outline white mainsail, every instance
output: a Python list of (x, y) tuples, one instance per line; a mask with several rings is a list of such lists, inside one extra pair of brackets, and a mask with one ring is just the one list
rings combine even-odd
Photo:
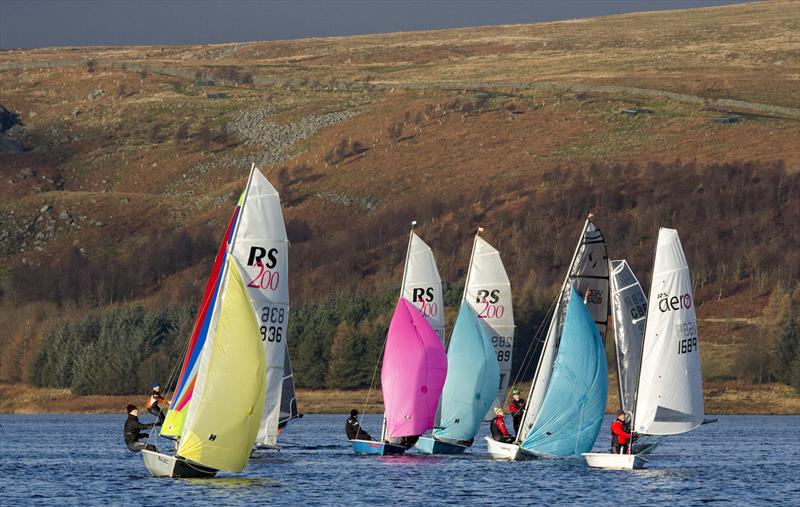
[(285, 357), (288, 352), (286, 341), (286, 332), (289, 310), (288, 281), (288, 241), (279, 196), (275, 189), (254, 165), (243, 197), (235, 242), (232, 247), (233, 255), (242, 267), (247, 294), (258, 322), (266, 365), (266, 397), (257, 440), (258, 444), (274, 446), (277, 438), (284, 377)]
[(647, 300), (639, 282), (628, 264), (625, 260), (613, 260), (611, 264), (610, 278), (612, 310), (614, 325), (614, 332), (621, 406), (626, 413), (631, 413), (634, 409), (637, 391), (638, 375), (641, 365), (642, 345), (647, 307)]
[(586, 306), (594, 320), (602, 340), (605, 342), (608, 314), (608, 265), (606, 245), (603, 234), (593, 222), (586, 220), (566, 277), (559, 294), (545, 340), (527, 402), (518, 440), (525, 439), (537, 416), (544, 401), (557, 354), (570, 294), (573, 287), (584, 299)]
[(673, 229), (660, 228), (658, 238), (647, 315), (638, 393), (634, 415), (634, 428), (638, 433), (650, 435), (667, 435), (687, 432), (702, 424), (704, 416), (704, 406), (699, 345), (693, 292), (687, 263), (677, 231)]
[(500, 382), (493, 406), (499, 407), (503, 406), (509, 382), (512, 363), (514, 324), (511, 289), (510, 282), (498, 251), (476, 234), (466, 280), (463, 301), (469, 305), (475, 313), (492, 331), (492, 342), (500, 368)]
[(401, 295), (420, 311), (434, 330), (440, 339), (444, 343), (445, 330), (443, 297), (441, 280), (433, 253), (430, 247), (415, 234), (412, 229), (410, 235), (401, 291)]

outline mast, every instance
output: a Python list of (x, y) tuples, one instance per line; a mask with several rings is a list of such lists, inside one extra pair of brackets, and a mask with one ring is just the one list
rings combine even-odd
[[(570, 279), (573, 264), (583, 243), (583, 239), (590, 220), (593, 215), (589, 213), (589, 218), (586, 219), (578, 242), (569, 265), (567, 274), (559, 292), (551, 321), (550, 326), (558, 325), (561, 318), (562, 309), (561, 308), (566, 286)], [(526, 425), (528, 418), (531, 398), (538, 382), (547, 349), (550, 344), (551, 335), (549, 329), (541, 351), (537, 366), (528, 396), (523, 416), (520, 427), (521, 429), (515, 437), (515, 443), (519, 443), (525, 430)], [(554, 362), (557, 351), (556, 350), (553, 355)]]
[(401, 284), (401, 288), (400, 297), (402, 297), (405, 289), (405, 285), (408, 273), (408, 265), (411, 251), (411, 247), (413, 239), (414, 234), (414, 230), (417, 224), (416, 220), (411, 221), (411, 229), (409, 235), (409, 239), (407, 248), (407, 252), (404, 264), (403, 278)]
[[(645, 361), (641, 360), (639, 366), (637, 377), (637, 402), (632, 409), (631, 422), (630, 429), (634, 432), (635, 424), (636, 409), (638, 404), (638, 390), (640, 385), (642, 366)], [(660, 228), (656, 240), (653, 257), (653, 265), (651, 271), (651, 291), (653, 284), (653, 279), (655, 275), (655, 259), (658, 249), (658, 240), (660, 236), (662, 228)], [(643, 353), (645, 344), (647, 327), (649, 319), (645, 318), (645, 321), (642, 339), (642, 355)], [(650, 314), (651, 302), (648, 298), (648, 305), (646, 314)]]

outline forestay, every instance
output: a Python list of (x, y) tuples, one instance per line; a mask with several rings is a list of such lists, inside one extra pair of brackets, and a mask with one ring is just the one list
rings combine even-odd
[(574, 287), (571, 292), (564, 321), (561, 342), (546, 395), (538, 416), (522, 445), (524, 449), (537, 453), (560, 457), (577, 456), (591, 450), (603, 420), (608, 392), (607, 369), (603, 343), (593, 317)]
[(638, 433), (653, 435), (666, 435), (687, 432), (703, 423), (704, 406), (699, 345), (692, 287), (688, 267), (677, 230), (662, 228), (659, 232), (648, 308), (638, 395), (634, 417), (634, 427)]
[(473, 310), (475, 315), (488, 326), (489, 336), (499, 365), (500, 379), (497, 385), (493, 403), (499, 407), (503, 406), (509, 382), (512, 363), (514, 328), (514, 320), (510, 282), (498, 251), (476, 234), (465, 285), (464, 300)]
[(635, 407), (638, 379), (642, 354), (642, 345), (647, 307), (647, 300), (638, 280), (625, 260), (613, 260), (611, 264), (610, 280), (612, 299), (612, 311), (614, 322), (614, 333), (620, 394), (622, 409), (627, 413), (631, 413)]
[(585, 305), (591, 316), (604, 343), (608, 316), (608, 265), (606, 244), (603, 234), (593, 222), (587, 220), (569, 267), (568, 273), (558, 297), (543, 346), (527, 403), (525, 414), (523, 419), (520, 437), (524, 439), (541, 408), (547, 391), (560, 342), (565, 315), (573, 287), (587, 303)]
[(490, 409), (495, 397), (497, 385), (500, 381), (500, 371), (492, 341), (493, 332), (483, 319), (479, 319), (471, 305), (462, 304), (454, 326), (447, 354), (447, 375), (442, 394), (440, 426), (444, 429), (433, 431), (435, 437), (460, 442), (472, 440), (478, 431), (484, 415)]
[(432, 249), (412, 231), (410, 235), (401, 291), (401, 296), (413, 304), (426, 319), (437, 335), (442, 343), (444, 343), (445, 330), (444, 317), (444, 306), (441, 280)]
[(381, 373), (382, 388), (385, 410), (385, 435), (391, 438), (420, 435), (433, 428), (435, 415), (447, 373), (447, 360), (442, 343), (428, 322), (410, 302), (401, 296), (398, 302), (388, 331)]
[(196, 385), (177, 451), (178, 455), (193, 462), (221, 471), (238, 472), (244, 469), (256, 438), (264, 403), (265, 381), (265, 361), (262, 353), (261, 334), (248, 299), (241, 267), (236, 259), (229, 255), (219, 309), (213, 316), (211, 326), (217, 332), (210, 334), (200, 357)]
[(275, 446), (277, 438), (287, 350), (286, 335), (289, 308), (288, 283), (288, 242), (278, 192), (254, 166), (243, 199), (235, 241), (232, 247), (234, 256), (242, 267), (248, 298), (258, 321), (266, 367), (266, 395), (257, 442), (264, 445)]

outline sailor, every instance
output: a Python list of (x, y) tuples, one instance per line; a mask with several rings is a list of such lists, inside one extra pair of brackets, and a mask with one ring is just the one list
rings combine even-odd
[(515, 439), (509, 434), (504, 421), (504, 411), (500, 408), (496, 408), (495, 411), (496, 416), (492, 421), (490, 425), (491, 433), (494, 440), (505, 443), (511, 443)]
[(512, 390), (512, 400), (509, 406), (509, 410), (511, 414), (515, 431), (515, 434), (519, 434), (519, 428), (522, 422), (524, 411), (526, 401), (520, 397), (520, 392), (515, 386)]
[(152, 383), (152, 390), (147, 400), (146, 405), (147, 411), (158, 419), (159, 425), (164, 422), (166, 410), (160, 407), (158, 403), (164, 403), (164, 405), (169, 405), (168, 401), (164, 399), (160, 392), (160, 384), (156, 383)]
[(373, 439), (368, 433), (361, 428), (358, 418), (358, 411), (354, 409), (350, 411), (350, 417), (346, 420), (345, 429), (348, 440), (365, 440), (372, 441)]
[(144, 433), (140, 433), (140, 430), (153, 428), (160, 425), (159, 421), (149, 424), (145, 424), (138, 421), (138, 408), (130, 403), (127, 407), (128, 416), (124, 426), (124, 437), (126, 445), (131, 452), (138, 452), (144, 449), (157, 452), (156, 446), (143, 442), (138, 440), (148, 438), (148, 434)]
[(636, 438), (635, 434), (630, 431), (630, 426), (626, 419), (625, 411), (619, 411), (617, 414), (617, 418), (611, 423), (611, 449), (614, 454), (629, 454), (630, 441)]

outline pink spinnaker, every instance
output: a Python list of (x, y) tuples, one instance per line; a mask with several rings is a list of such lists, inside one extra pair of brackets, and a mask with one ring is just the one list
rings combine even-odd
[(393, 438), (420, 435), (433, 428), (435, 415), (447, 373), (447, 356), (440, 340), (433, 329), (417, 308), (401, 296), (396, 307), (388, 332), (381, 374), (386, 423), (386, 436)]

